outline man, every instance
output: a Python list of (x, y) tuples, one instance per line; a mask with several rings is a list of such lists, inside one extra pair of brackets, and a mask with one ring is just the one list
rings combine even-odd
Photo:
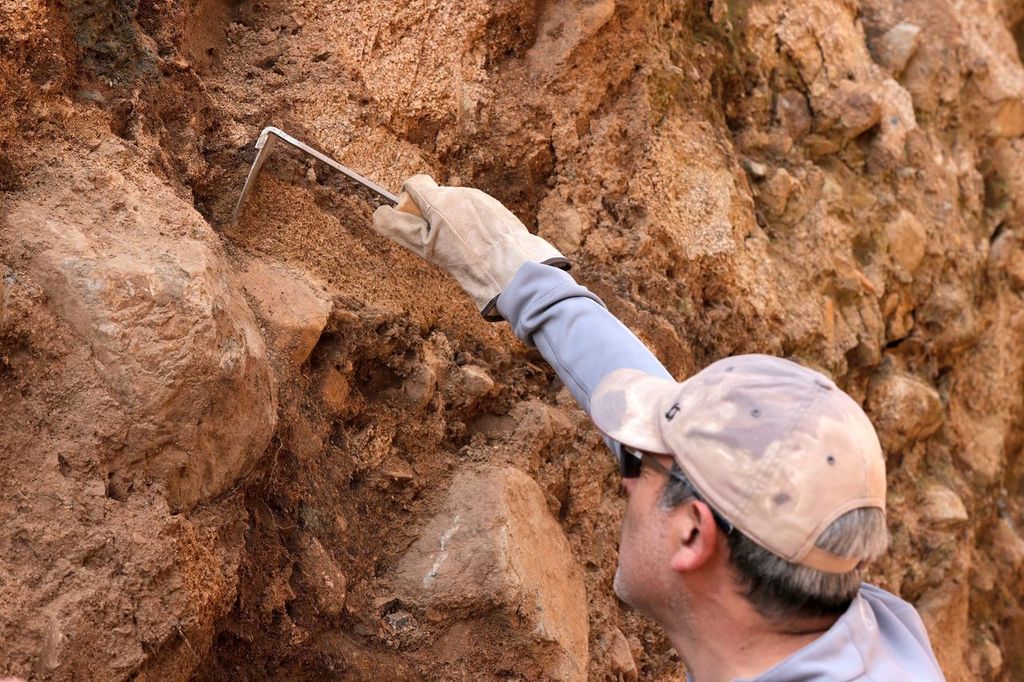
[(415, 176), (405, 182), (398, 210), (381, 206), (374, 215), (374, 229), (453, 274), (487, 319), (506, 319), (520, 340), (536, 346), (593, 420), (618, 458), (628, 496), (614, 587), (619, 598), (659, 623), (683, 658), (693, 681), (874, 680), (943, 680), (922, 623), (912, 606), (883, 590), (860, 582), (860, 569), (887, 549), (884, 460), (874, 428), (858, 405), (825, 376), (786, 360), (760, 355), (738, 356), (717, 361), (683, 383), (676, 383), (642, 343), (566, 272), (569, 263), (552, 245), (532, 234), (496, 200), (475, 189), (440, 187), (428, 176)]

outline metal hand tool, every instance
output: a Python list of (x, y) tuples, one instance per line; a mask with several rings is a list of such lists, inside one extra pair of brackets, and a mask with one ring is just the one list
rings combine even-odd
[(235, 225), (241, 212), (243, 205), (254, 185), (257, 176), (276, 141), (280, 140), (312, 156), (322, 162), (341, 172), (348, 177), (364, 186), (392, 204), (399, 204), (398, 196), (304, 143), (294, 138), (276, 127), (268, 126), (261, 133), (255, 145), (258, 152), (250, 169), (240, 196), (233, 211), (230, 222), (231, 227)]

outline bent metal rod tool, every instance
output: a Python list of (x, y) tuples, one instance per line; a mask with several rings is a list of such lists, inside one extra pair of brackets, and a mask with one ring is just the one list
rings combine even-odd
[[(394, 205), (399, 203), (398, 196), (304, 143), (273, 126), (267, 126), (261, 133), (255, 145), (258, 152), (250, 169), (241, 193), (232, 214), (230, 223), (233, 227), (237, 222), (244, 203), (255, 184), (255, 180), (274, 145), (278, 140), (282, 141), (312, 156), (318, 160), (339, 171), (351, 179), (362, 185)], [(406, 210), (410, 212), (404, 206), (399, 210)]]

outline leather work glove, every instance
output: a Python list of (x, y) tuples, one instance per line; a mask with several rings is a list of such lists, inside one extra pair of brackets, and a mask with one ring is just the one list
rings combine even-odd
[(525, 262), (534, 261), (566, 269), (570, 267), (568, 260), (544, 239), (530, 233), (524, 225), (496, 199), (477, 189), (439, 186), (429, 175), (415, 175), (404, 181), (397, 208), (382, 205), (373, 214), (373, 226), (376, 232), (394, 241), (449, 272), (472, 298), (485, 319), (495, 322), (502, 319), (496, 308), (497, 297)]

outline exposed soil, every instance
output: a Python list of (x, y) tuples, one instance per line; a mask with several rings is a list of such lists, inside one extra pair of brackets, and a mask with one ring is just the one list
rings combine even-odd
[[(0, 673), (35, 679), (677, 679), (683, 666), (660, 630), (616, 601), (611, 588), (623, 499), (613, 463), (588, 421), (541, 359), (500, 325), (484, 323), (452, 279), (372, 233), (372, 199), (327, 168), (281, 147), (267, 164), (237, 226), (228, 220), (264, 125), (275, 125), (394, 190), (413, 172), (491, 192), (574, 261), (574, 272), (682, 378), (726, 354), (761, 351), (793, 358), (831, 374), (873, 416), (887, 453), (893, 550), (869, 578), (916, 604), (949, 680), (1024, 679), (1024, 208), (1024, 2), (1017, 0), (715, 0), (689, 3), (610, 0), (345, 2), (185, 0), (0, 0), (0, 477)], [(444, 563), (482, 580), (446, 583)]]

